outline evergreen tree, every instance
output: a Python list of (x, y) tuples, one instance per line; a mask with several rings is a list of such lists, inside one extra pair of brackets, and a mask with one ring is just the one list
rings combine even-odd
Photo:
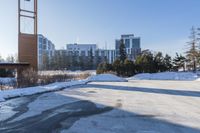
[(112, 67), (114, 72), (115, 71), (120, 77), (121, 73), (121, 61), (118, 59), (117, 59), (113, 62)]
[(185, 66), (186, 58), (180, 54), (180, 56), (177, 52), (176, 55), (174, 59), (173, 58), (173, 62), (174, 66), (173, 65), (174, 70), (178, 71), (178, 69), (182, 68), (185, 72)]
[(153, 55), (151, 52), (152, 51), (146, 50), (145, 51), (141, 51), (143, 52), (137, 57), (135, 62), (136, 66), (136, 69), (137, 73), (152, 73), (157, 72), (157, 71), (155, 67), (155, 63)]
[(108, 72), (112, 70), (112, 65), (108, 63), (104, 62), (102, 63), (100, 63), (97, 68), (97, 74), (100, 74)]
[(128, 76), (129, 77), (134, 75), (135, 73), (135, 69), (134, 62), (130, 60), (126, 59), (124, 63), (124, 76)]
[(101, 62), (101, 57), (98, 55), (100, 54), (98, 49), (95, 53), (95, 58), (94, 56), (95, 60), (95, 68), (99, 67), (98, 66), (102, 61)]
[(172, 62), (171, 55), (170, 57), (167, 53), (164, 58), (164, 61), (165, 71), (171, 71), (173, 64), (172, 66)]
[(155, 54), (154, 57), (154, 67), (156, 68), (154, 68), (156, 72), (161, 72), (165, 71), (164, 60), (164, 56), (163, 58), (162, 52), (159, 52)]
[(43, 59), (42, 66), (43, 66), (42, 70), (48, 70), (49, 59), (47, 53), (45, 52), (42, 57)]
[(84, 60), (84, 56), (79, 56), (79, 62), (80, 70), (84, 70), (85, 68)]
[(126, 52), (126, 48), (124, 42), (123, 44), (123, 39), (121, 39), (120, 42), (119, 55), (121, 56), (119, 58), (122, 63), (124, 63), (124, 62), (127, 57)]
[(89, 69), (94, 69), (93, 65), (94, 67), (94, 59), (92, 47), (89, 52)]

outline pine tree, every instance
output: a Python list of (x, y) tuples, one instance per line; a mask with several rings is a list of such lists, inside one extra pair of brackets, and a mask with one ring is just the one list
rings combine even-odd
[(173, 58), (173, 62), (174, 66), (173, 65), (174, 70), (178, 71), (178, 69), (182, 68), (185, 72), (185, 66), (186, 58), (180, 54), (180, 56), (177, 52), (176, 55), (174, 59)]
[(124, 63), (124, 61), (125, 61), (127, 57), (126, 52), (126, 48), (124, 42), (123, 44), (123, 39), (121, 39), (120, 44), (119, 52), (120, 56), (119, 58), (122, 63)]
[(135, 73), (135, 68), (134, 70), (135, 66), (134, 68), (134, 62), (130, 60), (126, 59), (124, 63), (124, 68), (125, 66), (124, 72), (124, 76), (128, 76), (129, 77), (134, 75)]
[(93, 69), (94, 63), (94, 59), (92, 47), (89, 52), (89, 69)]
[(172, 61), (171, 56), (170, 56), (167, 54), (166, 54), (163, 61), (164, 61), (165, 71), (171, 71), (173, 64), (172, 66)]
[(164, 56), (163, 58), (162, 52), (159, 52), (155, 54), (154, 57), (154, 62), (155, 70), (159, 72), (165, 71), (164, 60)]

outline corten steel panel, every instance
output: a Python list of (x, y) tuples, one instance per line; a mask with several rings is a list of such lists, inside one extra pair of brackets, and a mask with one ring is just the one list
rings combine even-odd
[(37, 54), (38, 56), (37, 49), (37, 35), (29, 34), (19, 34), (19, 43), (18, 50), (19, 62), (26, 62), (30, 64), (30, 67), (36, 70), (38, 70), (38, 58)]

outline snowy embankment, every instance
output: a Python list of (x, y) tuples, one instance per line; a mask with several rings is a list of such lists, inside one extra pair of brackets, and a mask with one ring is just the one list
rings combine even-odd
[(128, 78), (130, 80), (175, 80), (190, 81), (198, 80), (199, 77), (198, 76), (196, 73), (188, 72), (164, 72), (160, 73), (155, 73), (149, 74), (151, 73), (146, 73), (138, 74), (132, 77)]
[(99, 74), (101, 75), (97, 75), (89, 77), (88, 80), (91, 82), (126, 82), (129, 81), (125, 79), (117, 76), (116, 75), (108, 74)]
[(0, 83), (3, 84), (8, 84), (12, 82), (16, 82), (16, 79), (14, 78), (0, 78)]
[(6, 99), (22, 96), (26, 96), (35, 94), (39, 94), (41, 93), (55, 91), (63, 89), (69, 87), (76, 85), (80, 85), (85, 84), (89, 81), (87, 80), (80, 80), (78, 81), (63, 82), (57, 83), (53, 83), (48, 85), (42, 86), (30, 87), (26, 88), (22, 88), (10, 90), (0, 91), (0, 102), (5, 100)]
[(53, 83), (48, 85), (42, 86), (31, 87), (27, 88), (23, 88), (11, 90), (0, 91), (0, 102), (5, 101), (5, 99), (13, 98), (15, 97), (26, 96), (30, 95), (43, 93), (48, 92), (61, 90), (66, 88), (69, 87), (77, 85), (83, 85), (88, 83), (89, 82), (99, 82), (97, 81), (106, 82), (124, 82), (128, 81), (124, 79), (111, 74), (99, 74), (101, 75), (92, 76), (87, 79), (83, 80), (80, 80), (67, 82)]

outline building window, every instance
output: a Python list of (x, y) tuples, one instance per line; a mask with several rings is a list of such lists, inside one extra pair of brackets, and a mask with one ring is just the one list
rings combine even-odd
[(130, 39), (125, 39), (125, 46), (126, 48), (130, 48)]
[(42, 43), (43, 43), (43, 38), (39, 38), (39, 42)]
[(132, 39), (132, 47), (138, 49), (140, 48), (140, 39), (139, 38), (137, 39)]

